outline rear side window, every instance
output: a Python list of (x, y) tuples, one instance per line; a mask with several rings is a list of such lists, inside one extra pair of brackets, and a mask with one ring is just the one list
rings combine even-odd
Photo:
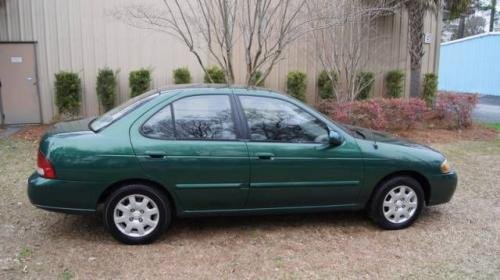
[(173, 139), (175, 138), (173, 122), (172, 113), (172, 107), (169, 105), (158, 112), (145, 123), (141, 128), (142, 133), (147, 136), (152, 138), (167, 139)]
[(153, 138), (166, 139), (205, 140), (234, 140), (237, 138), (229, 96), (225, 95), (202, 95), (198, 96), (187, 97), (176, 101), (159, 111), (144, 124), (141, 129), (143, 135)]

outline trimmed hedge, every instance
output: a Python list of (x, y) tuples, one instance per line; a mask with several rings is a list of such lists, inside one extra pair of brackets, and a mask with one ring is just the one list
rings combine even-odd
[(478, 97), (474, 95), (446, 94), (439, 94), (436, 100), (436, 104), (435, 108), (428, 107), (423, 99), (415, 98), (377, 98), (361, 101), (357, 101), (342, 103), (338, 103), (331, 101), (323, 101), (319, 106), (320, 111), (334, 120), (339, 122), (373, 129), (394, 131), (401, 130), (406, 130), (418, 127), (428, 127), (450, 129), (458, 129), (470, 126), (472, 123), (471, 113), (478, 101)]
[(361, 89), (357, 97), (357, 100), (365, 100), (370, 98), (370, 95), (373, 87), (374, 81), (374, 74), (371, 72), (359, 72), (357, 76), (357, 82)]
[(97, 78), (96, 91), (99, 100), (103, 107), (104, 111), (108, 111), (114, 107), (116, 102), (117, 84), (116, 75), (114, 71), (109, 68), (105, 68), (103, 69), (99, 69)]
[(261, 80), (258, 84), (257, 81), (262, 78), (262, 74), (263, 75), (261, 71), (255, 71), (253, 76), (251, 77), (250, 81), (250, 85), (254, 86), (263, 87), (265, 83), (265, 80)]
[(187, 84), (191, 83), (192, 79), (189, 69), (186, 67), (183, 67), (173, 70), (173, 74), (174, 82), (176, 84)]
[(304, 72), (298, 71), (293, 71), (288, 73), (287, 78), (287, 94), (296, 98), (304, 102), (306, 101), (307, 76)]
[(331, 79), (327, 72), (328, 71), (324, 70), (319, 73), (317, 82), (318, 92), (321, 99), (326, 99), (333, 98), (334, 96), (334, 91), (333, 93), (335, 83), (337, 82), (338, 78), (337, 74), (334, 72), (331, 73), (332, 78)]
[(151, 86), (151, 71), (143, 68), (138, 70), (129, 72), (129, 86), (131, 90), (130, 94), (131, 98), (139, 95), (149, 90)]
[(431, 73), (424, 75), (423, 88), (423, 98), (426, 102), (428, 106), (432, 106), (436, 97), (436, 94), (438, 86), (438, 76), (435, 74)]
[(81, 81), (77, 73), (61, 71), (55, 74), (56, 105), (60, 114), (66, 115), (76, 116), (80, 114), (81, 96)]
[[(222, 84), (227, 83), (225, 75), (223, 70), (219, 67), (214, 65), (206, 69), (208, 71), (207, 72), (204, 77), (204, 82), (207, 83), (211, 83)], [(210, 78), (211, 76), (212, 80), (211, 82)]]
[(391, 98), (399, 98), (403, 96), (404, 90), (404, 83), (405, 75), (403, 71), (399, 70), (394, 70), (387, 73), (386, 78), (387, 96)]

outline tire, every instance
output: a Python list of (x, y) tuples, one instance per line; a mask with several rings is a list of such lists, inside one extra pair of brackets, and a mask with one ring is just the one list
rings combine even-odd
[(113, 192), (108, 198), (105, 204), (104, 211), (104, 222), (107, 229), (115, 239), (126, 244), (145, 244), (150, 243), (157, 239), (170, 225), (172, 218), (172, 214), (169, 200), (163, 193), (149, 186), (138, 184), (124, 186)]
[(396, 176), (382, 183), (379, 188), (375, 191), (371, 201), (368, 207), (368, 212), (373, 221), (381, 227), (390, 230), (396, 230), (403, 229), (412, 225), (419, 216), (422, 210), (425, 205), (424, 194), (423, 190), (419, 182), (410, 177), (404, 176)]

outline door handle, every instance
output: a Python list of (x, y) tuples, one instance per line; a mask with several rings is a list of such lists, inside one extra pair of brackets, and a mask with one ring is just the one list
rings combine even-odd
[(144, 153), (145, 155), (151, 157), (149, 158), (159, 159), (166, 158), (167, 156), (167, 154), (165, 152), (161, 151), (145, 151)]
[(270, 160), (274, 159), (274, 156), (276, 156), (272, 153), (256, 153), (255, 155), (259, 158), (257, 159)]

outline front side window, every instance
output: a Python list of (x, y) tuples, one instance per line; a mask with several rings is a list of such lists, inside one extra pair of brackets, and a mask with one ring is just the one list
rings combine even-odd
[(233, 140), (237, 138), (234, 124), (229, 96), (225, 95), (201, 95), (197, 96), (187, 97), (174, 102), (161, 110), (142, 125), (141, 131), (145, 136), (153, 138), (166, 139), (203, 140)]
[(240, 100), (245, 114), (250, 135), (250, 140), (257, 141), (282, 142), (295, 143), (323, 143), (328, 140), (328, 130), (325, 124), (307, 112), (292, 103), (273, 98), (250, 96), (240, 96)]

